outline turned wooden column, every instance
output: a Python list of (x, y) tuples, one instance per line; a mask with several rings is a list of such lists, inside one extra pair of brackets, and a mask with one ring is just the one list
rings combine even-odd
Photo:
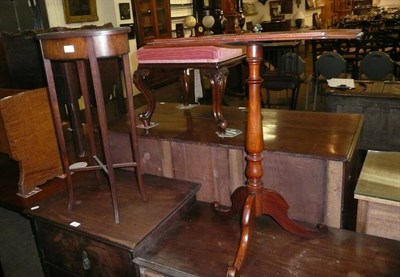
[(247, 186), (250, 194), (255, 194), (256, 212), (256, 216), (262, 215), (262, 195), (263, 185), (262, 178), (263, 174), (262, 159), (263, 143), (264, 143), (262, 130), (261, 99), (261, 95), (260, 91), (262, 80), (260, 76), (260, 66), (262, 59), (263, 50), (261, 44), (251, 43), (248, 44), (246, 49), (247, 59), (249, 69), (248, 86), (249, 91), (248, 116), (246, 138), (246, 145), (247, 157), (246, 155), (247, 165), (245, 173), (247, 178)]

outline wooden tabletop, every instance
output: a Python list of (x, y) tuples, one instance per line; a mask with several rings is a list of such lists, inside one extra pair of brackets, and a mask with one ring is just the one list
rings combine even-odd
[(253, 33), (231, 34), (216, 35), (199, 37), (188, 37), (168, 39), (156, 39), (145, 47), (155, 47), (176, 46), (210, 45), (233, 44), (246, 44), (250, 42), (280, 41), (301, 40), (326, 39), (352, 39), (361, 38), (362, 34), (360, 29), (324, 29), (319, 30), (299, 30), (293, 31), (273, 32)]
[(400, 99), (400, 82), (396, 81), (382, 81), (356, 80), (354, 89), (336, 89), (328, 87), (325, 89), (324, 94), (329, 95), (337, 96), (362, 97), (374, 97), (393, 98)]
[(369, 150), (367, 154), (355, 191), (355, 198), (358, 199), (381, 203), (385, 204), (389, 204), (400, 207), (400, 152), (395, 152), (373, 151)]
[[(357, 146), (363, 122), (363, 115), (355, 114), (278, 110), (262, 109), (263, 122), (264, 151), (293, 154), (310, 157), (343, 161), (351, 158)], [(177, 140), (192, 141), (196, 143), (216, 144), (222, 147), (226, 146), (243, 148), (245, 144), (245, 132), (247, 120), (247, 108), (242, 108), (223, 106), (224, 117), (228, 122), (228, 128), (233, 128), (243, 131), (239, 136), (231, 138), (220, 138), (215, 133), (217, 128), (212, 128), (214, 120), (211, 106), (199, 105), (189, 110), (177, 109), (178, 103), (157, 104), (152, 120), (159, 124), (148, 130), (138, 129), (138, 136)], [(128, 132), (126, 120), (119, 120), (109, 124), (110, 131), (123, 132)], [(143, 108), (139, 108), (136, 112), (141, 113)]]

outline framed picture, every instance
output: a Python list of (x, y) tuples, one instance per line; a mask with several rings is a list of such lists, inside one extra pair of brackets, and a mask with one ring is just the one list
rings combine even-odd
[(243, 12), (245, 16), (248, 15), (256, 15), (258, 13), (254, 3), (243, 3), (242, 6)]
[(127, 20), (131, 19), (131, 15), (130, 4), (129, 2), (125, 3), (119, 3), (119, 6), (120, 20)]
[(98, 19), (96, 3), (96, 0), (63, 0), (64, 7), (64, 11), (66, 23), (75, 23), (93, 21), (97, 21)]

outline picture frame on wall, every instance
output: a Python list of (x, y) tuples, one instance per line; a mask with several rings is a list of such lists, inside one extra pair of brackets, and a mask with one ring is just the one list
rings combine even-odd
[(243, 3), (242, 6), (243, 12), (245, 16), (251, 15), (255, 15), (258, 14), (257, 10), (254, 3)]
[(96, 0), (63, 0), (64, 12), (66, 23), (76, 23), (92, 21), (98, 21), (97, 8), (96, 4)]
[(124, 3), (119, 3), (119, 6), (120, 20), (130, 20), (131, 18), (131, 12), (130, 3), (128, 2)]

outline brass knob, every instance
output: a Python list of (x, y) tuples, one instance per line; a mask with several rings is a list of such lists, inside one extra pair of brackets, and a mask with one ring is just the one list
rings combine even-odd
[(82, 251), (82, 265), (85, 270), (89, 270), (91, 268), (91, 264), (88, 256), (86, 251)]

